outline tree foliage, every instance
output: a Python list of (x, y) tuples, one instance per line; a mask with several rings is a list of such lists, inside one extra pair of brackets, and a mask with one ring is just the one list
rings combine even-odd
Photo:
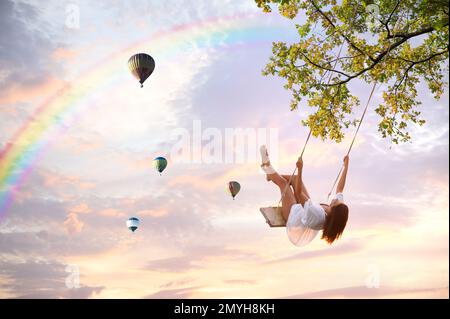
[[(389, 138), (395, 143), (407, 141), (411, 138), (408, 132), (408, 125), (414, 124), (423, 125), (424, 121), (421, 117), (417, 88), (418, 83), (424, 81), (435, 98), (439, 99), (448, 83), (445, 75), (448, 71), (449, 37), (449, 23), (448, 0), (379, 0), (375, 1), (359, 0), (255, 0), (256, 4), (266, 12), (271, 12), (273, 7), (278, 6), (279, 13), (287, 18), (295, 20), (304, 15), (301, 24), (295, 24), (299, 38), (298, 42), (290, 44), (283, 42), (273, 43), (273, 54), (263, 72), (264, 75), (276, 75), (286, 79), (285, 88), (292, 92), (291, 109), (297, 109), (303, 99), (307, 99), (307, 104), (315, 110), (303, 123), (311, 128), (313, 135), (331, 139), (340, 142), (344, 135), (344, 128), (357, 123), (354, 112), (360, 104), (359, 100), (349, 89), (349, 84), (357, 79), (370, 83), (379, 83), (383, 91), (383, 102), (374, 109), (380, 117), (378, 128), (382, 136)], [(342, 45), (341, 56), (336, 55)]]

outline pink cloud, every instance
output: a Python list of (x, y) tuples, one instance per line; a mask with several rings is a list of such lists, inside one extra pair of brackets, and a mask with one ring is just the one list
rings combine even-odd
[(369, 288), (362, 286), (352, 286), (350, 287), (345, 287), (333, 289), (310, 292), (292, 296), (286, 297), (290, 299), (319, 298), (448, 298), (448, 287), (417, 288), (403, 288), (391, 287)]
[(108, 217), (123, 217), (127, 215), (125, 213), (120, 211), (116, 209), (109, 208), (107, 209), (101, 210), (99, 213), (100, 215)]
[(258, 173), (258, 168), (253, 164), (249, 164), (245, 165), (238, 165), (231, 169), (226, 170), (222, 174), (218, 174), (214, 177), (210, 175), (206, 176), (179, 175), (175, 177), (169, 182), (169, 187), (178, 186), (189, 185), (189, 187), (193, 187), (207, 191), (214, 191), (218, 188), (226, 188), (228, 181), (234, 180), (248, 176), (254, 175)]
[(196, 290), (201, 287), (190, 287), (186, 288), (174, 289), (161, 290), (154, 293), (150, 295), (143, 297), (145, 299), (182, 299), (190, 298), (196, 291)]
[(78, 56), (79, 54), (79, 52), (72, 49), (69, 49), (60, 47), (54, 50), (51, 55), (55, 60), (72, 60)]
[(164, 209), (154, 209), (152, 210), (144, 210), (137, 212), (137, 215), (140, 216), (145, 217), (143, 216), (155, 217), (159, 217), (166, 216), (168, 213), (168, 211)]
[(8, 87), (4, 88), (0, 91), (0, 104), (12, 104), (22, 102), (28, 102), (33, 99), (38, 97), (42, 97), (49, 96), (60, 89), (65, 85), (65, 82), (52, 76), (44, 81), (36, 84), (25, 85), (18, 83), (11, 83)]
[(61, 138), (60, 139), (55, 147), (57, 149), (65, 152), (69, 152), (78, 155), (82, 153), (91, 151), (99, 149), (102, 145), (101, 141), (98, 140), (100, 136), (95, 136), (96, 140), (92, 140), (92, 138), (84, 140), (70, 135), (66, 135)]
[(78, 215), (74, 213), (69, 213), (67, 218), (63, 223), (65, 231), (69, 234), (72, 234), (81, 232), (82, 228), (84, 227), (84, 223), (78, 219)]
[(42, 170), (40, 173), (41, 177), (45, 180), (43, 182), (45, 187), (52, 187), (57, 190), (62, 188), (64, 186), (70, 186), (81, 189), (91, 189), (95, 187), (95, 183), (88, 181), (82, 180), (76, 176), (68, 176), (59, 174), (52, 172)]
[(89, 213), (91, 210), (87, 204), (85, 203), (81, 203), (79, 204), (74, 206), (68, 209), (72, 213), (82, 214)]

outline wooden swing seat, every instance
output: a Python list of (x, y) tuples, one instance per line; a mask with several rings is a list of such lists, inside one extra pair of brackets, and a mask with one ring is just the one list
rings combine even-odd
[(282, 212), (281, 207), (277, 206), (274, 206), (270, 207), (263, 207), (259, 209), (266, 220), (267, 224), (271, 227), (284, 227), (286, 226), (286, 222), (282, 214)]

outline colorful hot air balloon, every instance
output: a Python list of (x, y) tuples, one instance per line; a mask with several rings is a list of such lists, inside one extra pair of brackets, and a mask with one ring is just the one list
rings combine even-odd
[(155, 169), (161, 174), (167, 166), (167, 160), (163, 157), (156, 157), (153, 162)]
[(239, 193), (240, 189), (241, 188), (239, 183), (235, 181), (230, 181), (228, 184), (228, 189), (234, 200), (235, 196)]
[(149, 55), (144, 53), (139, 53), (130, 57), (128, 61), (128, 66), (131, 72), (140, 82), (142, 88), (144, 82), (153, 72), (155, 68), (155, 62), (153, 58)]
[(129, 229), (133, 232), (137, 229), (140, 223), (139, 219), (135, 217), (131, 217), (126, 221), (126, 225), (128, 229)]

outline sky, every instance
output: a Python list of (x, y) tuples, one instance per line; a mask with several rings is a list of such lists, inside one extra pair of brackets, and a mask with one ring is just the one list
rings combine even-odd
[[(449, 298), (449, 245), (449, 171), (448, 88), (437, 102), (422, 82), (417, 85), (425, 126), (410, 128), (412, 143), (393, 145), (378, 134), (375, 107), (381, 100), (382, 88), (378, 88), (351, 154), (345, 196), (351, 212), (344, 236), (331, 246), (318, 238), (303, 248), (291, 245), (283, 228), (269, 228), (258, 208), (277, 204), (280, 195), (259, 170), (258, 145), (267, 143), (276, 169), (290, 175), (308, 132), (299, 122), (310, 112), (307, 107), (289, 111), (290, 96), (281, 79), (260, 74), (271, 54), (272, 41), (296, 41), (294, 22), (281, 18), (277, 12), (264, 15), (252, 0), (84, 1), (20, 1), (4, 0), (0, 2), (0, 143), (1, 154), (0, 231), (0, 298)], [(314, 201), (324, 202), (352, 137), (350, 130), (341, 144), (313, 139), (304, 154), (304, 180)], [(147, 52), (157, 61), (155, 70), (142, 89), (126, 68), (128, 58), (136, 52)], [(160, 176), (151, 163), (157, 155), (168, 158), (168, 168)], [(356, 81), (350, 88), (364, 102), (371, 87)], [(234, 201), (226, 191), (228, 181), (236, 180), (243, 186)], [(132, 234), (124, 224), (131, 215), (141, 219), (140, 228)], [(249, 138), (235, 143), (232, 133), (247, 131)]]

